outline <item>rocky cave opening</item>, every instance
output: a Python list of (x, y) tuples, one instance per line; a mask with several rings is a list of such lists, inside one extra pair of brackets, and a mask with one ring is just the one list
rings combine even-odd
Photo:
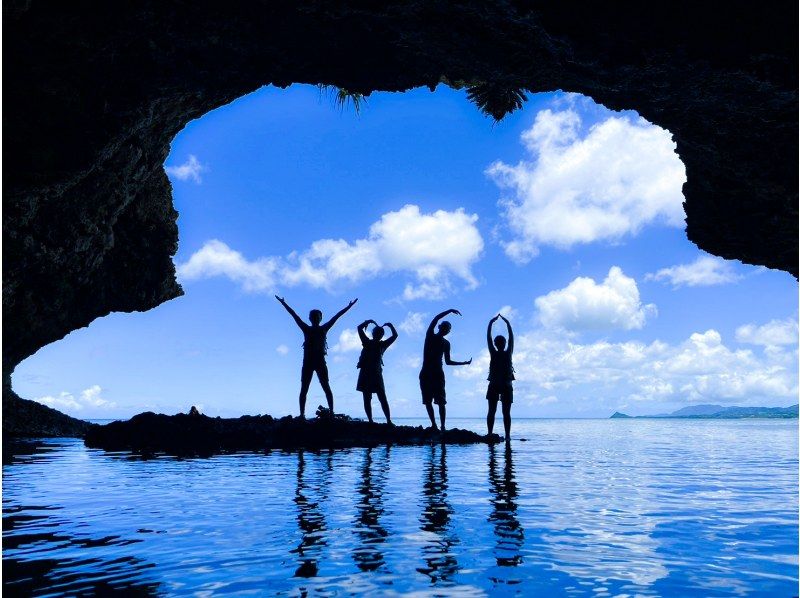
[[(582, 20), (573, 19), (575, 7), (521, 3), (434, 5), (403, 2), (367, 8), (358, 3), (283, 5), (252, 4), (238, 9), (201, 5), (188, 12), (179, 2), (80, 8), (21, 2), (4, 5), (6, 45), (14, 54), (6, 63), (4, 138), (6, 144), (3, 225), (3, 365), (4, 429), (20, 431), (38, 416), (26, 412), (10, 387), (14, 367), (40, 348), (111, 312), (144, 311), (180, 294), (172, 261), (177, 247), (176, 217), (163, 164), (172, 139), (186, 123), (263, 85), (324, 82), (355, 94), (449, 84), (467, 88), (477, 105), (496, 117), (518, 106), (520, 94), (566, 88), (588, 95), (612, 109), (632, 108), (652, 122), (673, 132), (688, 177), (684, 188), (688, 238), (713, 255), (797, 273), (797, 72), (796, 5), (778, 1), (755, 8), (747, 2), (730, 3), (724, 13), (689, 2), (661, 3), (644, 8), (606, 11), (581, 7)], [(11, 418), (17, 413), (25, 421), (16, 427)]]

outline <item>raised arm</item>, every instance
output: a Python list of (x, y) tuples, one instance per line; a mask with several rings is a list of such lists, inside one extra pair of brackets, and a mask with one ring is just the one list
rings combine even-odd
[(489, 322), (487, 329), (487, 337), (486, 337), (488, 349), (491, 354), (495, 353), (496, 349), (493, 343), (491, 332), (494, 322), (498, 319), (499, 315), (492, 318)]
[(394, 326), (391, 322), (387, 322), (382, 326), (389, 328), (391, 332), (391, 336), (384, 341), (386, 347), (390, 346), (398, 337), (398, 334)]
[(508, 331), (508, 347), (507, 349), (509, 353), (513, 353), (514, 345), (514, 341), (513, 330), (509, 321), (504, 316), (500, 315), (507, 327)]
[(359, 300), (356, 298), (349, 302), (347, 306), (338, 312), (326, 323), (322, 326), (327, 330), (329, 330), (344, 313), (345, 313)]
[(458, 366), (467, 365), (471, 364), (472, 360), (471, 358), (466, 361), (454, 361), (451, 359), (449, 342), (444, 341), (446, 342), (445, 347), (444, 355), (446, 364), (452, 366)]
[(275, 297), (287, 311), (292, 317), (298, 326), (303, 330), (309, 327), (285, 301), (283, 297), (275, 296)]
[(450, 314), (461, 315), (461, 312), (455, 309), (449, 309), (439, 314), (432, 319), (427, 330), (426, 335), (432, 334), (434, 330), (436, 325), (441, 319)]
[(378, 325), (374, 320), (369, 319), (359, 324), (357, 328), (358, 334), (363, 345), (368, 344), (369, 340), (366, 334), (366, 327), (371, 323)]

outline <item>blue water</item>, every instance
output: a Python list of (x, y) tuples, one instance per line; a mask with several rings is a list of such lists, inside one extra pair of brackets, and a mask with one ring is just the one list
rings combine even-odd
[[(794, 596), (798, 586), (798, 421), (528, 420), (515, 422), (510, 453), (501, 446), (395, 447), (324, 452), (245, 454), (186, 460), (163, 457), (147, 460), (89, 449), (73, 439), (48, 440), (22, 450), (3, 466), (3, 572), (5, 592), (42, 595), (108, 592), (123, 589), (162, 595), (243, 593), (302, 595), (388, 594), (557, 596), (562, 595)], [(483, 430), (480, 420), (453, 420), (451, 425)]]

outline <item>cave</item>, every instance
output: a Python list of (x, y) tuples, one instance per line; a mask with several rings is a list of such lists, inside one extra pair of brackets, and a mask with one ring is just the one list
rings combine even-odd
[(560, 90), (581, 93), (614, 110), (633, 109), (649, 121), (671, 131), (688, 176), (684, 188), (687, 237), (701, 249), (724, 258), (798, 274), (797, 4), (784, 1), (760, 3), (731, 2), (723, 9), (684, 1), (586, 6), (581, 3), (495, 2), (313, 2), (291, 3), (251, 2), (234, 7), (214, 2), (181, 3), (174, 0), (74, 5), (18, 0), (4, 3), (5, 69), (3, 240), (3, 356), (4, 424), (21, 405), (10, 387), (14, 366), (43, 347), (111, 312), (145, 311), (181, 294), (173, 262), (178, 236), (170, 185), (163, 168), (173, 138), (189, 121), (267, 84), (283, 87), (296, 83), (334, 86), (353, 96), (442, 85), (466, 90), (478, 109), (499, 120), (534, 92)]

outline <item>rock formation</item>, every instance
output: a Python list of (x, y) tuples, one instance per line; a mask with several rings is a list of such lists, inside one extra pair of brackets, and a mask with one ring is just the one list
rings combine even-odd
[(56, 410), (31, 400), (21, 399), (10, 389), (4, 389), (3, 396), (3, 415), (2, 430), (4, 442), (8, 439), (26, 437), (30, 438), (53, 437), (83, 437), (92, 425), (85, 421), (70, 417)]
[[(427, 428), (398, 425), (376, 424), (339, 415), (332, 419), (324, 415), (308, 420), (289, 417), (275, 419), (268, 415), (233, 418), (212, 418), (196, 412), (187, 414), (166, 415), (149, 412), (139, 414), (129, 420), (91, 426), (85, 437), (87, 447), (116, 451), (130, 451), (138, 455), (152, 456), (160, 453), (181, 456), (209, 456), (225, 452), (279, 449), (328, 449), (385, 445), (424, 445), (434, 443), (458, 444), (495, 443), (501, 440), (496, 434), (489, 437), (465, 430), (451, 429), (442, 434)], [(318, 413), (328, 411), (321, 407)]]
[(797, 273), (797, 2), (778, 0), (757, 3), (733, 0), (722, 5), (681, 0), (628, 3), (538, 2), (519, 0), (441, 2), (436, 0), (271, 2), (263, 0), (235, 3), (167, 0), (85, 3), (9, 0), (4, 3), (4, 21), (3, 374), (7, 383), (15, 365), (41, 347), (113, 311), (144, 311), (181, 294), (171, 258), (177, 247), (176, 216), (163, 166), (172, 138), (190, 121), (263, 85), (328, 84), (361, 94), (443, 84), (466, 88), (482, 110), (499, 118), (526, 94), (561, 89), (585, 94), (613, 109), (631, 109), (672, 132), (689, 178), (684, 188), (688, 238), (712, 254)]

